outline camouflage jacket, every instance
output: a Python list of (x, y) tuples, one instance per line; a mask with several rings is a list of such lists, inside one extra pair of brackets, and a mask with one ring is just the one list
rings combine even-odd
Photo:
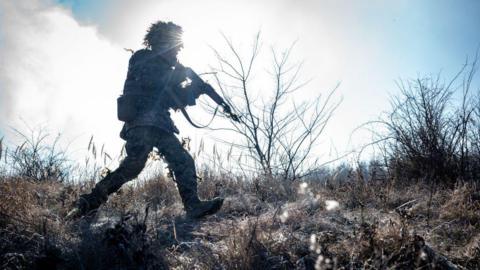
[(131, 94), (139, 96), (143, 99), (142, 104), (145, 104), (144, 108), (134, 120), (125, 123), (120, 136), (125, 139), (125, 135), (130, 129), (141, 126), (153, 126), (169, 133), (179, 133), (170, 116), (169, 109), (175, 109), (195, 104), (195, 100), (200, 94), (198, 89), (190, 85), (186, 85), (186, 78), (185, 69), (179, 63), (170, 63), (159, 54), (147, 49), (136, 51), (129, 60), (129, 66), (127, 76), (124, 87), (123, 94)]

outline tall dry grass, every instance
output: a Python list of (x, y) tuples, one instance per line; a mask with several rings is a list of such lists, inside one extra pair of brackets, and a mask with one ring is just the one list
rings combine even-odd
[(429, 186), (413, 185), (402, 189), (396, 185), (388, 186), (366, 169), (361, 172), (354, 168), (345, 175), (333, 169), (321, 179), (310, 179), (292, 186), (286, 197), (283, 187), (274, 184), (260, 193), (256, 182), (235, 181), (235, 177), (204, 172), (199, 188), (202, 196), (221, 195), (227, 197), (220, 214), (198, 221), (184, 220), (182, 206), (173, 181), (161, 175), (126, 186), (111, 197), (94, 218), (68, 222), (63, 219), (71, 204), (84, 187), (53, 181), (35, 182), (20, 178), (5, 178), (0, 183), (0, 192), (3, 198), (0, 203), (0, 264), (4, 269), (41, 268), (47, 266), (51, 269), (165, 269), (169, 268), (188, 269), (195, 267), (199, 269), (451, 269), (453, 264), (464, 269), (478, 268), (480, 229), (478, 223), (480, 206), (478, 188), (470, 184), (459, 185), (453, 189), (438, 189), (433, 196), (432, 203), (428, 204), (430, 196)]

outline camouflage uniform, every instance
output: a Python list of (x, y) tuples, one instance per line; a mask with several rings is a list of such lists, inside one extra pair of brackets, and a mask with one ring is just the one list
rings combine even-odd
[(186, 77), (185, 69), (179, 64), (170, 62), (159, 53), (144, 49), (136, 52), (131, 58), (129, 62), (129, 68), (126, 81), (124, 87), (124, 95), (128, 94), (142, 96), (145, 104), (144, 109), (136, 119), (130, 122), (125, 123), (121, 133), (121, 138), (126, 139), (126, 132), (134, 127), (145, 126), (152, 126), (169, 133), (179, 133), (170, 116), (169, 109), (172, 108), (176, 109), (180, 106), (195, 105), (195, 100), (200, 94), (200, 88), (192, 86), (182, 87), (182, 83), (186, 81)]
[(97, 209), (103, 203), (107, 200), (108, 195), (116, 191), (125, 183), (136, 177), (142, 170), (153, 147), (157, 148), (174, 174), (179, 191), (187, 213), (201, 203), (197, 194), (196, 170), (193, 158), (183, 147), (174, 134), (179, 132), (170, 117), (169, 109), (182, 107), (195, 104), (195, 100), (200, 94), (198, 87), (191, 85), (186, 87), (182, 85), (186, 78), (184, 70), (180, 67), (175, 68), (176, 63), (170, 63), (158, 53), (147, 49), (137, 51), (131, 58), (126, 81), (124, 87), (124, 95), (129, 94), (136, 95), (141, 98), (144, 105), (142, 110), (134, 120), (125, 123), (120, 134), (121, 138), (126, 140), (126, 149), (127, 157), (123, 160), (118, 169), (110, 173), (96, 185), (90, 194), (82, 195), (77, 204), (82, 213)]

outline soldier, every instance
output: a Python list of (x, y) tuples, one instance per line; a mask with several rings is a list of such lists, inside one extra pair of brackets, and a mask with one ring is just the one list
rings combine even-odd
[[(97, 209), (101, 204), (107, 201), (108, 195), (116, 191), (125, 183), (138, 176), (144, 167), (150, 152), (155, 146), (172, 171), (187, 215), (191, 218), (197, 218), (216, 213), (224, 203), (222, 198), (204, 201), (200, 200), (197, 193), (196, 171), (194, 161), (190, 154), (184, 149), (174, 133), (179, 133), (170, 116), (169, 109), (183, 109), (188, 105), (195, 105), (195, 99), (212, 87), (202, 81), (188, 84), (187, 75), (189, 70), (177, 62), (177, 55), (183, 46), (181, 39), (182, 28), (174, 23), (160, 21), (151, 25), (144, 39), (145, 48), (134, 53), (129, 61), (129, 66), (122, 96), (118, 99), (118, 119), (126, 121), (119, 136), (126, 141), (125, 145), (127, 156), (116, 170), (110, 173), (96, 185), (90, 193), (81, 195), (74, 209), (68, 214), (68, 218), (79, 217)], [(228, 105), (222, 104), (225, 110), (229, 110)]]

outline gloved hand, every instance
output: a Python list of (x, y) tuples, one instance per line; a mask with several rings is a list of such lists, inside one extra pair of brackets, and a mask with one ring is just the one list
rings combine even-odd
[(226, 113), (230, 118), (236, 122), (239, 122), (239, 118), (236, 114), (235, 115), (232, 111), (229, 105), (225, 103), (222, 103), (222, 105), (224, 113)]

